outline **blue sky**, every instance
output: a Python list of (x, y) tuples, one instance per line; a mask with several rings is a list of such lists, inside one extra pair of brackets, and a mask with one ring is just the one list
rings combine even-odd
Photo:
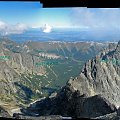
[(68, 26), (70, 25), (69, 22), (69, 15), (70, 9), (62, 8), (61, 9), (55, 8), (52, 9), (48, 8), (42, 8), (41, 10), (41, 6), (39, 2), (0, 2), (0, 21), (3, 21), (10, 24), (22, 23), (26, 24), (30, 26), (33, 26), (38, 27), (44, 25), (46, 23), (50, 24), (54, 26), (56, 25), (60, 26), (64, 25)]
[(0, 20), (4, 21), (11, 24), (19, 23), (30, 24), (34, 24), (32, 23), (36, 22), (36, 18), (39, 14), (41, 6), (39, 3), (40, 2), (0, 2)]
[(19, 24), (20, 29), (23, 25), (24, 29), (25, 27), (24, 25), (31, 27), (39, 27), (44, 26), (45, 23), (49, 24), (54, 27), (78, 27), (82, 29), (93, 29), (91, 30), (98, 29), (108, 30), (111, 29), (120, 30), (120, 24), (119, 26), (120, 18), (120, 9), (112, 9), (88, 8), (90, 9), (86, 8), (42, 8), (42, 5), (39, 4), (39, 2), (0, 2), (0, 27), (3, 26), (1, 27), (9, 25), (9, 30), (10, 28), (10, 26), (18, 24)]

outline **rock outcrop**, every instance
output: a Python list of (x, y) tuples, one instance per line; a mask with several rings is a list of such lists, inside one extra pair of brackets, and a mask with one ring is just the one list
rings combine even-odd
[(112, 113), (112, 112), (116, 111), (116, 109), (114, 105), (113, 105), (107, 100), (100, 95), (96, 95), (94, 96), (88, 97), (84, 95), (80, 95), (79, 91), (70, 91), (72, 90), (66, 87), (55, 97), (51, 98), (47, 98), (37, 102), (27, 108), (27, 110), (24, 110), (23, 113), (29, 115), (34, 115), (32, 116), (39, 115), (60, 115), (69, 117), (70, 116), (76, 118), (80, 117), (85, 118), (93, 118), (98, 116), (102, 116), (106, 114)]
[(0, 107), (0, 117), (9, 118), (11, 117), (9, 113), (1, 106)]
[(70, 80), (68, 83), (68, 85), (73, 87), (75, 89), (79, 91), (81, 95), (84, 94), (89, 97), (92, 96), (100, 94), (109, 101), (117, 107), (120, 106), (120, 42), (119, 42), (115, 49), (110, 50), (103, 52), (94, 59), (88, 61), (84, 66), (81, 73), (80, 72), (80, 76), (79, 76), (73, 80)]

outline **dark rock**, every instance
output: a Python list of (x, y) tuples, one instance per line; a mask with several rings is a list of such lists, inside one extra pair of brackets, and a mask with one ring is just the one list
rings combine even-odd
[(116, 109), (114, 105), (113, 105), (107, 100), (101, 96), (100, 95), (96, 95), (91, 97), (78, 99), (76, 105), (77, 103), (76, 108), (76, 116), (79, 117), (77, 116), (84, 117), (89, 117), (89, 118), (93, 117), (100, 116), (110, 113), (114, 112)]
[(117, 110), (117, 115), (120, 116), (120, 106)]
[(14, 117), (16, 119), (22, 119), (35, 120), (62, 120), (62, 116), (58, 115), (54, 115), (44, 116), (37, 117), (31, 116), (26, 116), (22, 114), (14, 114), (13, 118)]
[(115, 112), (113, 113), (107, 114), (103, 116), (100, 116), (93, 119), (104, 120), (120, 120), (120, 117), (116, 115), (118, 114)]
[[(84, 95), (80, 95), (78, 91), (76, 91), (73, 93), (69, 91), (69, 94), (68, 91), (66, 95), (66, 93), (62, 93), (62, 90), (60, 94), (61, 95), (56, 96), (56, 98), (52, 99), (46, 99), (42, 101), (39, 101), (36, 105), (36, 107), (30, 107), (27, 109), (27, 113), (24, 114), (32, 113), (42, 115), (57, 115), (66, 116), (79, 117), (88, 118), (100, 116), (110, 113), (114, 112), (116, 110), (115, 106), (111, 104), (111, 103), (101, 96), (99, 95), (94, 96), (90, 97), (85, 97)], [(66, 89), (68, 89), (67, 87)]]

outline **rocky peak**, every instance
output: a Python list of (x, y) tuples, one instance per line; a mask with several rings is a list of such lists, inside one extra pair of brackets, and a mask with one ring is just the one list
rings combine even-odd
[(94, 59), (88, 61), (84, 66), (81, 73), (80, 72), (80, 76), (71, 81), (68, 82), (72, 87), (80, 91), (81, 94), (85, 94), (88, 96), (93, 96), (99, 94), (100, 94), (108, 100), (113, 104), (117, 105), (115, 106), (120, 106), (120, 100), (119, 102), (120, 96), (120, 60), (120, 42), (119, 42), (115, 49), (109, 50), (109, 52), (104, 54), (105, 55), (99, 56), (98, 56)]

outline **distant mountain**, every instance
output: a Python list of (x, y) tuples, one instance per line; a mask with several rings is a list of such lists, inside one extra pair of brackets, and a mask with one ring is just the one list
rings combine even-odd
[[(120, 35), (118, 31), (114, 31), (110, 30), (106, 32), (107, 31), (101, 30), (103, 31), (99, 30), (95, 30), (93, 31), (90, 29), (85, 29), (85, 30), (78, 28), (52, 28), (51, 30), (51, 27), (46, 27), (49, 29), (44, 29), (44, 30), (48, 30), (48, 33), (43, 32), (43, 29), (44, 28), (35, 28), (29, 29), (20, 34), (8, 34), (8, 35), (6, 34), (5, 36), (17, 42), (23, 42), (31, 40), (34, 41), (42, 42), (47, 41), (47, 42), (50, 41), (56, 41), (69, 42), (82, 41), (86, 42), (87, 41), (101, 42), (105, 43), (103, 42), (112, 41), (110, 42), (114, 41), (118, 42), (120, 37)], [(49, 30), (51, 31), (52, 29), (52, 32), (49, 32)]]
[(74, 117), (81, 118), (79, 117), (89, 118), (100, 119), (104, 119), (119, 120), (119, 112), (116, 112), (117, 110), (120, 106), (120, 43), (119, 41), (117, 45), (113, 44), (110, 44), (107, 49), (105, 49), (101, 52), (94, 58), (90, 60), (89, 60), (85, 63), (79, 76), (74, 79), (70, 79), (67, 83), (65, 87), (64, 87), (57, 93), (47, 98), (38, 101), (32, 104), (25, 110), (23, 110), (23, 113), (27, 115), (31, 115), (30, 114), (34, 115), (38, 114), (39, 115), (58, 115)]

